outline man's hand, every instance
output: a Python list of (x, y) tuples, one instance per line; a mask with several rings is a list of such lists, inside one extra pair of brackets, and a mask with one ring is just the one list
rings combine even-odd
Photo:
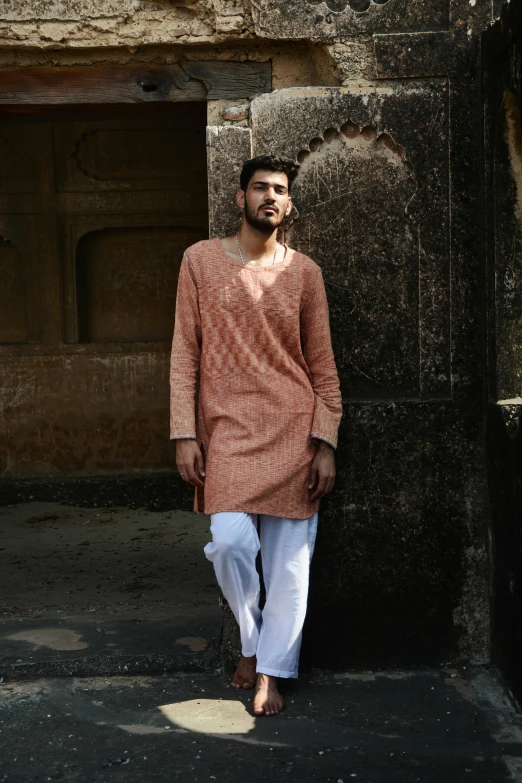
[(192, 438), (176, 439), (176, 462), (179, 473), (183, 480), (195, 486), (203, 486), (204, 482), (200, 476), (204, 478), (205, 474), (203, 457), (196, 440)]
[(335, 465), (334, 448), (325, 441), (319, 441), (319, 446), (311, 465), (309, 488), (312, 492), (311, 499), (313, 501), (319, 499), (332, 491), (334, 485), (336, 472)]

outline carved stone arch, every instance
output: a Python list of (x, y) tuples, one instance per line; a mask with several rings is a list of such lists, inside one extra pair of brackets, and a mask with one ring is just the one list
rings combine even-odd
[(260, 37), (280, 39), (303, 39), (341, 41), (354, 35), (367, 34), (447, 30), (450, 20), (450, 0), (439, 0), (430, 4), (423, 0), (351, 0), (280, 0), (252, 0), (252, 11), (255, 33)]
[(369, 10), (370, 6), (374, 5), (381, 6), (386, 4), (390, 0), (308, 0), (308, 2), (314, 5), (320, 5), (324, 3), (331, 12), (340, 13), (346, 10), (348, 6), (353, 12), (364, 12)]
[(416, 190), (415, 178), (404, 148), (386, 132), (380, 132), (373, 124), (361, 127), (350, 119), (338, 127), (329, 127), (319, 136), (314, 137), (296, 156), (301, 165), (293, 194), (300, 217), (290, 228), (291, 243), (320, 263), (324, 271), (332, 315), (334, 344), (345, 395), (352, 398), (373, 399), (419, 396), (419, 273), (417, 228), (409, 207)]
[(255, 155), (270, 151), (302, 160), (301, 170), (292, 190), (301, 216), (291, 230), (290, 244), (322, 265), (329, 298), (332, 332), (344, 399), (351, 400), (451, 399), (452, 389), (451, 362), (451, 276), (449, 144), (448, 108), (445, 96), (410, 81), (396, 89), (386, 84), (364, 88), (354, 85), (341, 88), (288, 88), (251, 101), (252, 150)]

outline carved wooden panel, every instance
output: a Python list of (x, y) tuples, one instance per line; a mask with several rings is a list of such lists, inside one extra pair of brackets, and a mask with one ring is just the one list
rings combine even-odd
[(28, 341), (27, 306), (27, 274), (18, 249), (10, 242), (0, 237), (0, 343), (23, 343)]
[(35, 225), (35, 215), (0, 215), (0, 344), (20, 344), (39, 341), (39, 308), (38, 292), (40, 280), (40, 244)]
[[(176, 276), (183, 243), (189, 244), (208, 235), (205, 129), (206, 111), (204, 104), (169, 105), (144, 117), (139, 111), (119, 108), (115, 113), (89, 110), (89, 120), (84, 114), (65, 112), (31, 116), (25, 121), (8, 115), (0, 125), (0, 270), (2, 274), (0, 326), (0, 344), (6, 346), (41, 342), (59, 350), (63, 342), (162, 342), (169, 341), (173, 323)], [(140, 270), (144, 282), (146, 268), (150, 274), (149, 284), (162, 292), (157, 303), (142, 290), (139, 319), (126, 321), (120, 311), (112, 322), (98, 284), (115, 302), (119, 276), (123, 278), (131, 265)], [(137, 304), (140, 293), (127, 285), (126, 313)]]
[(0, 409), (4, 423), (2, 459), (12, 475), (85, 473), (172, 468), (174, 453), (168, 442), (168, 356), (174, 321), (177, 277), (184, 247), (208, 236), (208, 223), (205, 138), (206, 105), (200, 104), (140, 108), (54, 110), (44, 115), (41, 108), (25, 121), (13, 113), (0, 122), (0, 353), (9, 358), (9, 388), (4, 396), (10, 410)]
[[(254, 153), (268, 150), (299, 159), (302, 168), (293, 188), (299, 217), (288, 235), (290, 243), (321, 265), (329, 297), (333, 342), (345, 399), (415, 399), (451, 397), (448, 118), (444, 85), (435, 83), (430, 91), (423, 85), (375, 88), (370, 91), (329, 88), (290, 89), (257, 98), (251, 106)], [(431, 153), (428, 161), (424, 153), (427, 143)]]
[(0, 193), (4, 194), (29, 193), (35, 193), (39, 189), (41, 176), (40, 161), (45, 152), (47, 129), (39, 130), (36, 126), (25, 123), (4, 123), (0, 130)]
[(106, 228), (85, 234), (78, 243), (76, 249), (76, 277), (78, 338), (80, 342), (117, 342), (170, 340), (172, 335), (178, 275), (184, 248), (206, 237), (206, 232), (200, 229), (171, 226), (130, 226), (125, 228)]
[(169, 117), (123, 118), (118, 120), (64, 121), (54, 125), (54, 145), (62, 268), (65, 338), (67, 342), (144, 342), (169, 340), (172, 332), (177, 274), (184, 246), (208, 235), (205, 129), (205, 113), (202, 104), (173, 109)]
[(195, 188), (201, 189), (200, 183), (206, 179), (205, 128), (201, 123), (194, 127), (193, 112), (187, 112), (177, 118), (156, 123), (131, 121), (107, 122), (62, 123), (55, 128), (55, 153), (57, 164), (57, 188), (59, 192), (81, 192), (111, 190), (175, 190), (191, 191)]
[(64, 336), (68, 343), (170, 341), (172, 335), (177, 277), (183, 251), (187, 246), (208, 236), (207, 213), (202, 210), (172, 213), (136, 212), (125, 214), (110, 213), (67, 215), (61, 216), (59, 226), (62, 260)]

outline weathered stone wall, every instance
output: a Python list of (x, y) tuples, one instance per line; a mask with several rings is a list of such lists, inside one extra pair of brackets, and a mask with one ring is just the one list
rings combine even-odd
[[(323, 89), (294, 89), (258, 97), (252, 102), (253, 150), (272, 149), (303, 159), (295, 195), (300, 214), (291, 241), (321, 263), (329, 296), (333, 338), (345, 404), (336, 491), (325, 505), (318, 557), (323, 573), (312, 599), (349, 618), (344, 643), (363, 660), (377, 623), (397, 656), (434, 643), (449, 645), (457, 623), (464, 632), (461, 639), (462, 650), (483, 660), (488, 656), (487, 558), (483, 531), (485, 489), (477, 479), (483, 469), (483, 434), (479, 399), (467, 402), (465, 411), (455, 399), (457, 386), (469, 391), (459, 377), (459, 365), (477, 378), (478, 363), (470, 366), (467, 352), (475, 346), (456, 340), (463, 314), (452, 309), (451, 242), (462, 238), (450, 234), (449, 213), (459, 214), (460, 194), (450, 197), (451, 132), (447, 84), (442, 78), (407, 83)], [(479, 321), (478, 300), (465, 314)], [(454, 269), (467, 278), (470, 269)]]
[(185, 60), (272, 61), (274, 92), (249, 100), (209, 103), (207, 139), (211, 234), (229, 232), (238, 224), (232, 201), (240, 157), (268, 150), (299, 157), (303, 167), (295, 192), (299, 217), (287, 238), (321, 263), (330, 299), (334, 343), (342, 381), (344, 404), (336, 490), (323, 506), (311, 598), (309, 650), (316, 662), (373, 663), (446, 661), (457, 654), (487, 662), (490, 653), (488, 576), (484, 336), (484, 266), (480, 250), (479, 181), (476, 164), (480, 148), (479, 89), (476, 66), (480, 33), (499, 9), (479, 0), (309, 0), (230, 0), (171, 2), (165, 0), (31, 3), (0, 1), (0, 66), (172, 63)]
[[(256, 2), (253, 17), (257, 35), (324, 40), (336, 61), (341, 87), (327, 89), (293, 88), (254, 98), (251, 107), (252, 152), (271, 150), (297, 157), (303, 163), (295, 194), (299, 216), (287, 238), (321, 263), (330, 300), (333, 337), (345, 405), (338, 459), (338, 481), (333, 495), (324, 503), (311, 596), (314, 660), (368, 662), (435, 660), (458, 653), (484, 663), (490, 657), (484, 378), (484, 277), (479, 238), (479, 184), (475, 162), (480, 146), (476, 68), (478, 35), (489, 19), (486, 7), (467, 3), (401, 4), (402, 15), (393, 2), (353, 10), (352, 3), (307, 4), (303, 13), (289, 2)], [(235, 217), (225, 226), (211, 223), (212, 233), (233, 229)], [(231, 175), (237, 163), (229, 157)], [(212, 138), (222, 131), (211, 127)]]
[(41, 0), (37, 2), (19, 2), (15, 0), (3, 0), (0, 4), (0, 32), (2, 43), (12, 46), (14, 41), (24, 45), (55, 46), (127, 46), (178, 41), (186, 43), (199, 43), (248, 32), (248, 27), (252, 25), (247, 2), (199, 2), (195, 0), (169, 2), (141, 0), (95, 0), (86, 3), (79, 0)]

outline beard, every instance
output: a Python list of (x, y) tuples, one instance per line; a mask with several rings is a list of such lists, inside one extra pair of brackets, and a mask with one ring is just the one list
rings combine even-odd
[(245, 196), (245, 202), (244, 215), (245, 219), (249, 225), (263, 235), (270, 235), (281, 225), (284, 219), (285, 215), (280, 212), (276, 214), (270, 215), (261, 213), (260, 211), (266, 204), (261, 206), (256, 213), (255, 208), (251, 207)]

